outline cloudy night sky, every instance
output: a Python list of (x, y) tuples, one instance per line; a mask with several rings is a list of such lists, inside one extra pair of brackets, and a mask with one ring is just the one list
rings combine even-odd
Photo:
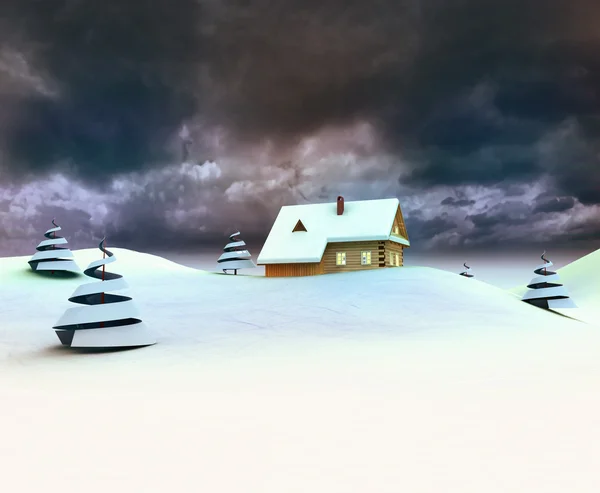
[(92, 248), (105, 233), (110, 244), (134, 249), (190, 251), (224, 243), (228, 234), (239, 228), (248, 243), (262, 243), (281, 205), (334, 201), (338, 194), (349, 200), (399, 197), (414, 251), (432, 252), (506, 248), (575, 248), (592, 251), (600, 246), (600, 5), (596, 0), (153, 0), (120, 1), (106, 0), (2, 0), (0, 7), (0, 255), (30, 255), (55, 216), (72, 248)]

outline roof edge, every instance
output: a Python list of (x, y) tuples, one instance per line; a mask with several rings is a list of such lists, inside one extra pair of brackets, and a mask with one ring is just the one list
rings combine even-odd
[(410, 243), (407, 239), (394, 236), (390, 235), (391, 236), (387, 239), (390, 241), (401, 244), (405, 246), (410, 247)]
[(381, 235), (383, 236), (374, 236), (364, 237), (357, 239), (345, 239), (340, 241), (335, 239), (328, 239), (323, 248), (320, 257), (309, 257), (289, 259), (291, 258), (283, 259), (260, 259), (260, 254), (256, 261), (257, 265), (287, 264), (298, 263), (319, 263), (322, 259), (325, 249), (329, 243), (347, 243), (361, 241), (378, 241), (385, 240), (397, 243), (410, 248), (410, 242), (403, 238)]
[(259, 261), (257, 258), (256, 265), (266, 266), (265, 265), (287, 264), (310, 263), (320, 263), (321, 259), (316, 259), (316, 257), (312, 257), (308, 258), (281, 259), (269, 260), (265, 260)]

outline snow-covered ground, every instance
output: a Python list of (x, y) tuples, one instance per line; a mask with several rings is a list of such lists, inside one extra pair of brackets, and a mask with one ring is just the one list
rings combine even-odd
[[(154, 256), (114, 248), (117, 261), (108, 269), (123, 274), (146, 323), (156, 333), (158, 345), (129, 351), (86, 354), (62, 348), (51, 327), (71, 304), (67, 299), (77, 286), (90, 278), (47, 279), (28, 272), (27, 257), (0, 259), (0, 483), (9, 491), (105, 491), (317, 492), (596, 492), (600, 487), (600, 327), (552, 314), (521, 302), (515, 295), (485, 283), (431, 268), (413, 267), (302, 278), (275, 279), (246, 275), (230, 276), (193, 270)], [(594, 272), (573, 270), (568, 288), (578, 303), (575, 281), (593, 283)], [(100, 256), (97, 249), (75, 251), (75, 259), (82, 268)], [(559, 272), (567, 284), (569, 270)]]
[[(560, 275), (560, 281), (565, 287), (569, 295), (578, 307), (577, 309), (559, 310), (566, 315), (577, 318), (587, 323), (600, 325), (600, 250), (597, 250), (555, 271)], [(514, 288), (509, 291), (520, 297), (528, 290), (525, 284)], [(535, 276), (532, 271), (531, 277)]]

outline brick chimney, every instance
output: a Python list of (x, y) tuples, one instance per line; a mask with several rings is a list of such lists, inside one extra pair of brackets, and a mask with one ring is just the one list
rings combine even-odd
[(344, 199), (342, 196), (338, 196), (337, 199), (337, 215), (343, 215), (344, 211)]

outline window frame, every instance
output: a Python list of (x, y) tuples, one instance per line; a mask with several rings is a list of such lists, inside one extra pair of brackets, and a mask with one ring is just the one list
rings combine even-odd
[(347, 264), (347, 256), (345, 251), (341, 252), (336, 252), (336, 267), (340, 267), (348, 265)]
[[(372, 251), (370, 250), (364, 250), (366, 251), (361, 251), (361, 265), (366, 266), (372, 265)], [(364, 257), (364, 261), (363, 263), (363, 259)]]

